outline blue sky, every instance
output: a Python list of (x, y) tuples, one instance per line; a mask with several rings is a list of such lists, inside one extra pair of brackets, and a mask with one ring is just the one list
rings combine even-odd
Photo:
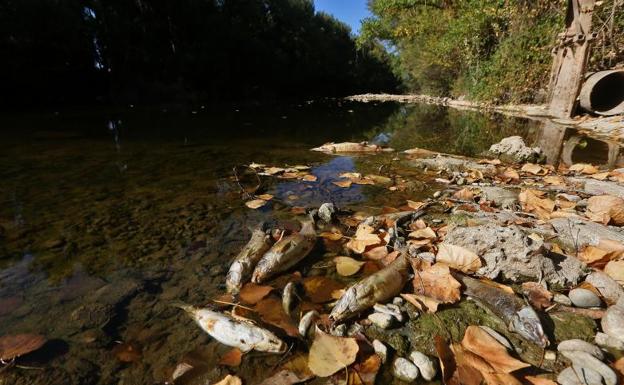
[(370, 14), (366, 6), (367, 0), (314, 0), (315, 7), (317, 11), (324, 11), (334, 16), (338, 19), (350, 25), (354, 33), (359, 33), (360, 24), (360, 20), (371, 15)]

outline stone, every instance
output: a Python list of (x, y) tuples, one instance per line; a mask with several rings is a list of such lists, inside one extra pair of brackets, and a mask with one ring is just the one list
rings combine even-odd
[(419, 371), (418, 367), (408, 360), (404, 358), (400, 357), (394, 360), (392, 368), (392, 372), (393, 376), (403, 381), (408, 382), (412, 382), (416, 380), (419, 375)]
[(418, 351), (412, 351), (409, 356), (409, 359), (418, 367), (419, 371), (422, 376), (426, 381), (430, 381), (436, 376), (437, 372), (437, 367), (435, 363), (431, 358), (424, 354)]
[(611, 337), (620, 340), (624, 340), (624, 308), (616, 305), (608, 308), (603, 317), (601, 321), (602, 331)]
[(599, 271), (594, 271), (588, 275), (585, 279), (585, 281), (591, 284), (597, 289), (608, 304), (613, 304), (617, 302), (620, 298), (624, 298), (624, 289), (612, 278), (603, 272)]
[(384, 343), (376, 339), (375, 339), (372, 344), (373, 348), (375, 352), (380, 358), (383, 364), (387, 361), (388, 355), (388, 349)]
[(327, 223), (331, 223), (335, 214), (336, 210), (336, 209), (333, 203), (323, 203), (320, 207), (318, 211), (318, 217), (323, 221)]
[(394, 297), (392, 302), (394, 305), (401, 306), (405, 303), (405, 300), (401, 297)]
[(557, 383), (561, 385), (603, 385), (602, 376), (594, 370), (584, 368), (576, 367), (569, 367), (560, 372), (557, 378)]
[(570, 181), (583, 184), (583, 188), (586, 193), (593, 195), (609, 195), (624, 198), (624, 188), (621, 184), (609, 181), (602, 181), (593, 179), (577, 178), (572, 178)]
[(385, 313), (373, 313), (367, 317), (372, 323), (379, 327), (383, 329), (386, 329), (390, 328), (393, 324), (395, 319), (392, 315)]
[(584, 351), (601, 360), (604, 360), (604, 355), (601, 349), (595, 345), (585, 341), (578, 339), (573, 339), (569, 340), (563, 341), (558, 344), (557, 349), (559, 352), (568, 351)]
[(555, 294), (554, 293), (553, 300), (554, 302), (560, 304), (567, 306), (572, 306), (572, 302), (570, 299), (570, 298), (563, 294), (559, 293)]
[(493, 279), (501, 278), (515, 282), (531, 279), (537, 281), (543, 278), (549, 285), (559, 285), (564, 286), (573, 285), (580, 281), (584, 266), (577, 258), (569, 256), (558, 256), (554, 258), (547, 258), (543, 240), (532, 238), (523, 229), (516, 225), (503, 227), (496, 223), (491, 221), (481, 225), (468, 227), (455, 225), (450, 227), (445, 238), (446, 243), (464, 247), (472, 251), (481, 257), (484, 263), (481, 269), (477, 270), (477, 275)]
[(590, 354), (586, 352), (578, 351), (562, 351), (562, 355), (570, 360), (574, 366), (586, 369), (590, 369), (600, 374), (604, 380), (605, 385), (617, 385), (617, 377), (614, 371), (601, 361)]
[(611, 240), (624, 243), (624, 233), (618, 228), (611, 227), (577, 218), (557, 218), (549, 221), (557, 234), (559, 242), (565, 247), (571, 250), (575, 250), (580, 245), (588, 245), (597, 246), (603, 240)]
[(69, 319), (78, 326), (79, 329), (98, 329), (104, 327), (112, 319), (115, 314), (114, 309), (112, 305), (95, 302), (93, 303), (87, 303), (79, 306), (71, 313)]
[(428, 158), (418, 159), (408, 162), (412, 166), (420, 168), (424, 168), (432, 170), (442, 170), (450, 173), (455, 172), (478, 170), (485, 174), (492, 174), (496, 173), (496, 167), (488, 164), (481, 164), (476, 161), (465, 158), (439, 154), (437, 156)]
[(347, 325), (345, 324), (340, 324), (333, 328), (330, 333), (335, 336), (339, 337), (343, 337), (346, 336), (347, 332)]
[(601, 301), (599, 297), (593, 292), (587, 289), (581, 288), (575, 288), (569, 292), (568, 296), (574, 305), (574, 306), (583, 308), (598, 307), (601, 305)]
[(515, 163), (524, 163), (528, 162), (537, 163), (543, 159), (543, 151), (538, 147), (528, 147), (521, 136), (512, 136), (503, 139), (498, 143), (492, 145), (487, 153), (489, 155), (497, 157), (505, 161)]
[(550, 350), (546, 350), (544, 353), (544, 360), (551, 361), (555, 361), (557, 356), (555, 351)]
[(395, 305), (391, 304), (384, 305), (380, 304), (375, 304), (373, 308), (375, 312), (387, 314), (392, 316), (399, 322), (404, 322), (404, 317), (399, 307)]
[(624, 340), (616, 339), (618, 338), (613, 338), (606, 334), (601, 332), (596, 333), (594, 342), (599, 346), (606, 348), (610, 348), (615, 349), (620, 351), (624, 351)]
[(486, 200), (491, 201), (498, 207), (510, 210), (514, 210), (518, 203), (518, 192), (510, 189), (499, 187), (481, 187), (481, 194)]

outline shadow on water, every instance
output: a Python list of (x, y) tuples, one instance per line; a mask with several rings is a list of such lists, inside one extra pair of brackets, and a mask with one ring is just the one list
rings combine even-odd
[[(585, 161), (613, 166), (620, 165), (619, 147), (555, 127), (543, 127), (535, 121), (421, 105), (362, 104), (331, 101), (283, 106), (234, 106), (218, 109), (96, 111), (32, 116), (0, 116), (0, 334), (36, 331), (55, 341), (43, 380), (39, 372), (11, 373), (13, 384), (61, 384), (163, 383), (183, 356), (199, 351), (212, 380), (226, 373), (215, 361), (226, 349), (205, 336), (181, 313), (167, 305), (176, 299), (203, 305), (223, 291), (223, 280), (229, 261), (247, 240), (247, 228), (265, 219), (293, 219), (292, 207), (315, 207), (328, 200), (344, 208), (364, 211), (385, 206), (401, 206), (407, 199), (420, 200), (437, 187), (422, 179), (421, 170), (401, 169), (392, 152), (370, 156), (338, 156), (309, 152), (309, 148), (331, 141), (382, 141), (399, 150), (415, 147), (475, 157), (506, 136), (521, 135), (529, 142), (541, 144), (550, 159), (560, 159), (565, 163)], [(246, 208), (232, 173), (233, 167), (253, 162), (277, 166), (309, 164), (316, 182), (263, 178), (262, 191), (277, 198), (259, 211)], [(342, 172), (401, 175), (410, 181), (405, 190), (392, 192), (383, 186), (337, 187), (334, 183)], [(111, 351), (115, 338), (142, 345), (141, 360), (129, 364), (117, 361)], [(263, 378), (272, 359), (251, 356), (240, 370), (243, 376)]]

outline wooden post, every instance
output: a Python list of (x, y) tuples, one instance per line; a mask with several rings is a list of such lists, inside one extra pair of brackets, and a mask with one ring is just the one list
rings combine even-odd
[(558, 45), (553, 49), (554, 59), (550, 81), (550, 105), (549, 109), (552, 116), (560, 118), (569, 118), (573, 116), (576, 106), (576, 100), (580, 92), (587, 66), (592, 42), (596, 38), (592, 31), (592, 18), (596, 0), (568, 0), (568, 7), (566, 19), (566, 31), (558, 36)]

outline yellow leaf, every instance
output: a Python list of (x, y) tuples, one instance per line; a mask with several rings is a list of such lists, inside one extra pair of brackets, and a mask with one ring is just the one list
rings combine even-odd
[(365, 262), (359, 261), (349, 257), (335, 257), (334, 260), (338, 274), (342, 276), (350, 276), (356, 274), (360, 269)]
[(439, 245), (438, 253), (436, 257), (436, 261), (445, 263), (451, 267), (466, 273), (475, 273), (482, 265), (480, 257), (473, 252), (463, 247), (445, 243)]
[(544, 182), (550, 185), (557, 186), (564, 186), (565, 184), (565, 182), (563, 178), (559, 176), (545, 176), (543, 179)]
[(465, 348), (481, 357), (498, 373), (508, 373), (531, 366), (514, 358), (509, 355), (506, 348), (482, 328), (472, 325), (467, 328), (463, 339), (461, 345)]
[(525, 212), (532, 212), (536, 214), (540, 219), (549, 219), (555, 207), (555, 202), (545, 197), (545, 193), (535, 190), (528, 189), (523, 191), (519, 194), (519, 200)]
[(227, 375), (224, 379), (215, 384), (216, 385), (242, 385), (242, 381), (239, 377), (230, 375)]
[(599, 170), (594, 166), (590, 164), (578, 163), (580, 164), (575, 164), (570, 167), (570, 171), (574, 171), (576, 172), (590, 175), (591, 174), (595, 174), (599, 172)]
[(267, 201), (262, 199), (256, 199), (254, 200), (253, 200), (245, 202), (245, 205), (250, 208), (253, 209), (257, 209), (263, 206), (267, 203)]
[(328, 377), (352, 364), (355, 360), (359, 350), (359, 346), (354, 338), (346, 338), (333, 336), (322, 331), (317, 326), (315, 332), (315, 337), (309, 352), (308, 366), (313, 373), (320, 377)]
[(621, 285), (624, 285), (624, 260), (617, 261), (610, 261), (605, 267), (604, 272), (607, 274)]
[(423, 295), (434, 299), (442, 303), (454, 303), (459, 301), (461, 296), (461, 285), (451, 274), (448, 266), (441, 263), (436, 263), (435, 265), (420, 271), (416, 271), (413, 283), (415, 293)]
[(612, 223), (618, 226), (624, 225), (624, 199), (618, 197), (607, 195), (603, 195), (601, 196), (594, 196), (588, 199), (587, 204), (587, 215), (589, 219), (606, 224)]
[(437, 237), (436, 233), (429, 227), (425, 227), (427, 228), (419, 229), (410, 233), (409, 236), (410, 238), (421, 239), (436, 239)]
[(536, 164), (531, 163), (527, 163), (526, 165), (525, 163), (521, 169), (521, 171), (529, 173), (535, 175), (545, 175), (549, 172), (541, 166)]
[(319, 236), (325, 239), (327, 239), (333, 241), (337, 241), (343, 238), (343, 235), (339, 232), (321, 232)]

